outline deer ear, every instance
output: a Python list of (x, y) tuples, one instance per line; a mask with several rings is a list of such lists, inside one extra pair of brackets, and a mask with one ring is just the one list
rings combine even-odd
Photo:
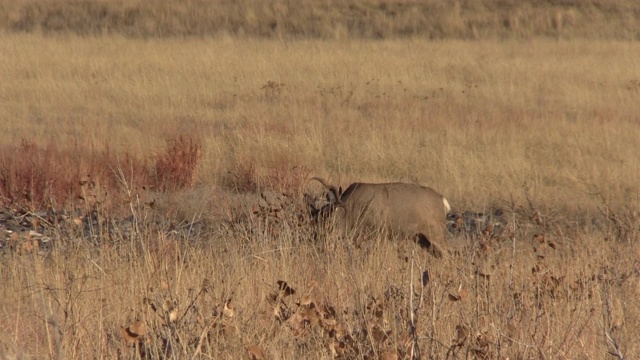
[(313, 198), (310, 194), (306, 193), (303, 196), (303, 201), (310, 206), (313, 207)]
[(304, 201), (305, 203), (309, 208), (312, 213), (313, 215), (313, 213), (318, 211), (318, 209), (315, 204), (313, 197), (309, 194), (304, 193)]
[(340, 185), (338, 193), (340, 197), (342, 197), (343, 191), (343, 189)]

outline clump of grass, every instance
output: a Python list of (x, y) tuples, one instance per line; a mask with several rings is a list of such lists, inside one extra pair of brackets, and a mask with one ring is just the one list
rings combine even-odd
[(274, 190), (291, 194), (300, 194), (307, 182), (310, 177), (311, 171), (304, 166), (298, 165), (290, 165), (286, 163), (259, 169), (254, 162), (246, 160), (232, 162), (223, 178), (222, 183), (223, 187), (239, 193), (256, 193), (265, 190)]
[(243, 193), (256, 192), (260, 189), (255, 166), (252, 162), (245, 162), (237, 161), (232, 163), (223, 177), (222, 184), (223, 187), (230, 189), (236, 192)]
[(299, 194), (306, 184), (312, 172), (304, 166), (298, 165), (291, 167), (286, 164), (268, 169), (264, 181), (268, 188), (289, 193)]

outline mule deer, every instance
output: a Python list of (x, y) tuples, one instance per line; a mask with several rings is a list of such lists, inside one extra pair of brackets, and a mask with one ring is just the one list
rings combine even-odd
[(330, 192), (327, 197), (329, 203), (319, 208), (311, 204), (311, 213), (315, 220), (327, 218), (335, 214), (337, 222), (349, 229), (361, 229), (382, 230), (393, 236), (416, 237), (420, 245), (426, 248), (436, 257), (442, 257), (445, 244), (446, 217), (451, 208), (448, 201), (441, 195), (433, 189), (420, 185), (396, 182), (392, 183), (352, 183), (344, 192), (320, 178), (315, 177), (310, 180), (316, 180), (325, 186)]

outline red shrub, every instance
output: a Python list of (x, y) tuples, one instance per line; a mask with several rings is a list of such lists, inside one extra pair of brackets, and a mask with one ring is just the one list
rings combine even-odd
[(34, 143), (23, 140), (19, 146), (11, 148), (7, 147), (0, 150), (0, 203), (5, 206), (12, 204), (17, 204), (31, 209), (46, 208), (50, 206), (63, 204), (65, 200), (74, 195), (80, 175), (80, 168), (77, 163), (78, 158), (66, 154), (62, 154), (55, 144), (51, 144), (44, 149), (38, 148)]
[(202, 155), (202, 147), (200, 143), (192, 138), (185, 138), (181, 136), (177, 138), (169, 141), (165, 153), (159, 155), (156, 159), (155, 164), (156, 188), (163, 191), (179, 189), (192, 186), (195, 182), (196, 176), (197, 165)]

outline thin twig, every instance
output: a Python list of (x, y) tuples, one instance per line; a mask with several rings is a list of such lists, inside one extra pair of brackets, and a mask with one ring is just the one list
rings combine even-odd
[(413, 244), (411, 252), (410, 280), (410, 329), (413, 341), (411, 351), (411, 359), (420, 359), (420, 354), (416, 329), (414, 315), (415, 310), (413, 305), (414, 289), (414, 268), (415, 244)]

